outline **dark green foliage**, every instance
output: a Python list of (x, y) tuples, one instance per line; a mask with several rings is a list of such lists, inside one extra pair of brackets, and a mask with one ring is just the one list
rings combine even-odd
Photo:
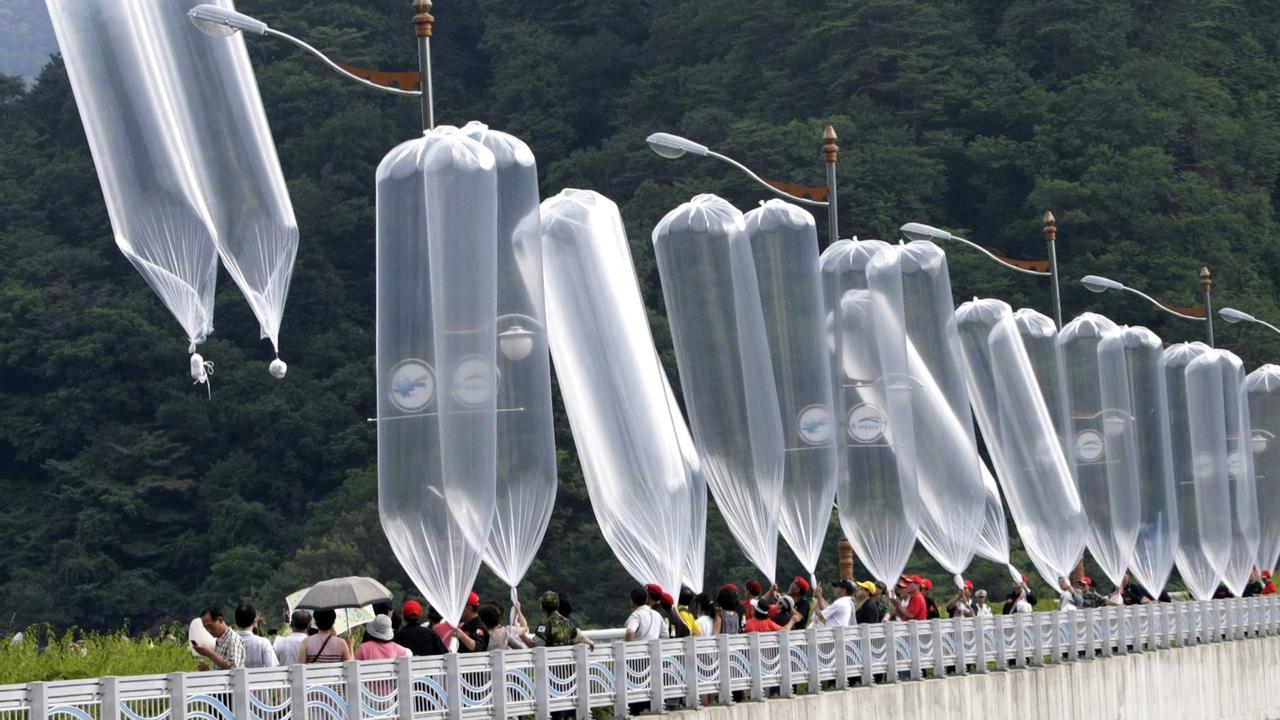
[[(1274, 242), (1280, 148), (1277, 4), (1235, 1), (1003, 0), (843, 0), (770, 6), (715, 0), (529, 2), (525, 0), (439, 2), (434, 52), (439, 120), (456, 125), (476, 118), (525, 138), (539, 158), (545, 197), (569, 186), (599, 189), (622, 206), (660, 353), (677, 379), (648, 233), (663, 213), (696, 192), (717, 192), (746, 209), (762, 195), (734, 170), (708, 160), (657, 158), (642, 143), (646, 133), (666, 129), (714, 146), (774, 179), (817, 186), (824, 179), (818, 151), (824, 124), (840, 132), (843, 234), (895, 240), (897, 226), (912, 219), (951, 228), (1014, 258), (1044, 257), (1039, 215), (1051, 207), (1058, 217), (1066, 312), (1098, 310), (1131, 324), (1147, 324), (1169, 342), (1201, 338), (1203, 326), (1167, 318), (1134, 298), (1087, 295), (1075, 280), (1086, 273), (1106, 274), (1175, 304), (1194, 305), (1202, 263), (1215, 270), (1217, 306), (1234, 305), (1273, 320), (1279, 317), (1280, 254)], [(303, 234), (281, 342), (290, 377), (278, 383), (265, 372), (268, 355), (250, 311), (225, 273), (220, 279), (215, 335), (202, 352), (216, 363), (212, 401), (188, 382), (182, 334), (115, 246), (63, 66), (55, 59), (31, 87), (0, 77), (0, 495), (0, 604), (7, 624), (147, 629), (191, 617), (201, 605), (251, 598), (271, 614), (286, 593), (331, 575), (371, 574), (410, 590), (377, 525), (373, 425), (373, 172), (383, 154), (418, 131), (417, 104), (356, 88), (285, 44), (254, 38), (249, 44)], [(561, 491), (547, 541), (521, 592), (526, 601), (546, 587), (567, 591), (584, 621), (616, 625), (625, 614), (628, 579), (600, 539), (564, 417), (558, 408)], [(406, 1), (243, 0), (241, 7), (355, 65), (399, 71), (415, 63)], [(955, 296), (991, 295), (1049, 312), (1047, 283), (1005, 273), (964, 249), (950, 252)], [(712, 506), (707, 585), (754, 575)], [(1251, 367), (1274, 357), (1280, 342), (1259, 329), (1219, 326), (1220, 344), (1241, 353)], [(969, 574), (1000, 598), (1008, 583), (1003, 569), (979, 560)], [(910, 569), (935, 577), (941, 601), (949, 592), (942, 571), (920, 553)], [(833, 520), (820, 577), (833, 577), (838, 526)], [(479, 585), (486, 597), (507, 596), (486, 570)], [(783, 548), (781, 582), (800, 569)]]

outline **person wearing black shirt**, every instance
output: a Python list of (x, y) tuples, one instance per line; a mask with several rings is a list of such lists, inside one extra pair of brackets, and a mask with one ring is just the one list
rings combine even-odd
[(437, 632), (429, 626), (421, 624), (422, 608), (418, 602), (410, 600), (403, 604), (403, 611), (404, 622), (393, 638), (396, 643), (408, 649), (415, 656), (443, 655), (447, 653), (447, 649)]
[[(1007, 615), (1012, 614), (1018, 597), (1021, 591), (1016, 585), (1013, 590), (1008, 595), (1002, 609), (1002, 614)], [(1027, 585), (1026, 594), (1026, 601), (1034, 608), (1038, 600)]]
[(872, 597), (872, 593), (877, 589), (873, 583), (864, 581), (855, 584), (855, 601), (858, 605), (855, 614), (855, 621), (858, 625), (881, 622), (880, 606)]
[(788, 588), (787, 595), (792, 598), (795, 612), (799, 613), (799, 619), (792, 629), (806, 629), (811, 621), (811, 604), (807, 596), (811, 588), (809, 582), (802, 577), (797, 576)]
[(468, 602), (463, 613), (460, 626), (454, 630), (454, 634), (458, 641), (458, 653), (484, 652), (488, 650), (488, 632), (478, 613), (480, 599), (477, 593), (473, 592), (469, 594)]

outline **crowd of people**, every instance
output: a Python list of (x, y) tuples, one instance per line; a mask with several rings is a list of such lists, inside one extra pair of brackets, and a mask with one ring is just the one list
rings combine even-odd
[[(594, 643), (578, 626), (568, 596), (549, 590), (539, 597), (540, 618), (536, 625), (529, 624), (518, 602), (513, 602), (509, 612), (496, 602), (484, 602), (472, 591), (459, 624), (454, 626), (418, 600), (406, 600), (397, 611), (391, 601), (375, 604), (373, 620), (363, 625), (362, 639), (357, 646), (350, 633), (336, 633), (336, 610), (294, 610), (284, 633), (261, 635), (262, 616), (252, 604), (242, 604), (234, 610), (232, 628), (218, 607), (205, 608), (200, 619), (215, 642), (211, 649), (192, 642), (193, 649), (204, 658), (202, 669), (249, 668), (436, 655)], [(830, 598), (822, 586), (797, 576), (783, 592), (776, 584), (767, 589), (757, 580), (746, 581), (741, 592), (737, 584), (725, 584), (712, 595), (681, 588), (675, 598), (657, 583), (631, 590), (624, 639), (630, 641), (761, 632), (949, 617), (973, 617), (1032, 612), (1038, 600), (1023, 577), (1013, 586), (998, 610), (989, 602), (989, 593), (966, 580), (940, 606), (935, 598), (932, 580), (914, 575), (903, 575), (891, 593), (881, 581), (838, 580), (831, 584)], [(1098, 592), (1092, 579), (1081, 575), (1073, 581), (1059, 577), (1058, 610), (1170, 602), (1167, 592), (1156, 598), (1126, 576), (1108, 595)], [(1276, 594), (1270, 571), (1254, 574), (1243, 596)]]

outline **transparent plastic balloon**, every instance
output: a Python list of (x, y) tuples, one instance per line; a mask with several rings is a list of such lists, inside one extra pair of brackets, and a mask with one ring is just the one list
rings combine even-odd
[(1041, 393), (1063, 446), (1065, 459), (1074, 472), (1074, 454), (1070, 440), (1070, 416), (1067, 405), (1066, 373), (1063, 364), (1062, 355), (1057, 342), (1058, 328), (1052, 319), (1030, 308), (1021, 308), (1014, 312), (1013, 316), (1038, 383)]
[(1259, 540), (1259, 517), (1253, 470), (1248, 405), (1244, 387), (1245, 375), (1242, 361), (1229, 351), (1210, 349), (1191, 361), (1186, 367), (1187, 407), (1189, 418), (1194, 471), (1197, 476), (1197, 491), (1203, 488), (1221, 497), (1215, 486), (1224, 487), (1228, 503), (1225, 515), (1200, 514), (1201, 534), (1206, 537), (1221, 530), (1216, 527), (1225, 523), (1230, 542), (1221, 571), (1221, 579), (1233, 594), (1240, 597), (1257, 563)]
[(695, 446), (686, 421), (680, 409), (670, 385), (668, 375), (663, 371), (664, 388), (689, 482), (690, 535), (682, 569), (682, 583), (696, 593), (702, 592), (704, 583), (707, 507), (707, 487)]
[(1171, 443), (1163, 351), (1160, 338), (1146, 328), (1125, 327), (1107, 331), (1097, 349), (1101, 400), (1104, 416), (1106, 469), (1113, 487), (1119, 484), (1133, 487), (1138, 524), (1129, 566), (1133, 577), (1155, 598), (1163, 592), (1173, 566), (1179, 531), (1179, 518), (1173, 481)]
[(212, 332), (217, 256), (212, 222), (182, 138), (151, 42), (138, 20), (141, 0), (46, 0), (98, 174), (117, 245), (181, 325), (189, 341), (189, 353)]
[(901, 365), (886, 363), (885, 368), (905, 368), (911, 377), (916, 467), (921, 503), (919, 537), (923, 546), (947, 570), (959, 576), (971, 561), (981, 533), (987, 496), (981, 474), (974, 432), (945, 254), (933, 243), (918, 241), (875, 255), (868, 268), (868, 281), (877, 302), (876, 328), (882, 348), (890, 346), (884, 333), (902, 332), (905, 357)]
[(890, 586), (898, 581), (916, 543), (920, 510), (916, 475), (910, 382), (901, 367), (890, 369), (884, 359), (905, 357), (904, 338), (899, 324), (892, 348), (881, 349), (877, 323), (882, 321), (867, 282), (867, 266), (878, 252), (898, 252), (894, 247), (877, 240), (857, 241), (841, 240), (828, 247), (821, 257), (824, 304), (828, 318), (835, 410), (839, 418), (837, 491), (839, 519), (860, 563), (875, 577)]
[(1025, 549), (1045, 581), (1055, 588), (1060, 577), (1068, 576), (1081, 555), (1087, 533), (1087, 521), (1033, 365), (1023, 343), (1023, 333), (1009, 306), (1000, 300), (986, 299), (964, 303), (955, 312), (974, 412), (1001, 487)]
[(814, 218), (802, 208), (779, 200), (770, 200), (744, 216), (752, 253), (771, 358), (785, 446), (783, 497), (779, 517), (779, 531), (813, 579), (832, 514), (837, 468), (835, 426), (829, 356), (826, 345), (822, 292)]
[(1248, 375), (1245, 382), (1251, 426), (1250, 442), (1252, 454), (1260, 524), (1260, 537), (1258, 566), (1260, 570), (1273, 571), (1280, 560), (1280, 366), (1268, 364), (1260, 367)]
[(1129, 412), (1126, 407), (1104, 405), (1099, 372), (1099, 346), (1105, 333), (1116, 330), (1116, 325), (1104, 316), (1085, 312), (1066, 324), (1058, 335), (1067, 381), (1067, 403), (1071, 424), (1069, 435), (1078, 492), (1089, 520), (1088, 547), (1092, 556), (1113, 584), (1121, 584), (1131, 558), (1138, 530), (1139, 504), (1135, 445), (1131, 442), (1109, 449), (1107, 443), (1125, 432)]
[(539, 215), (538, 179), (535, 158), (526, 143), (474, 121), (463, 128), (462, 132), (494, 153), (497, 178), (497, 353), (498, 383), (496, 505), (484, 561), (513, 592), (527, 573), (547, 530), (555, 500), (557, 482), (549, 356), (543, 288), (542, 236)]
[[(1212, 473), (1197, 473), (1192, 446), (1186, 370), (1191, 362), (1209, 350), (1208, 346), (1200, 342), (1174, 344), (1163, 351), (1165, 370), (1171, 441), (1172, 470), (1179, 517), (1179, 534), (1175, 564), (1184, 583), (1196, 600), (1210, 600), (1217, 587), (1231, 544), (1228, 523), (1212, 521), (1216, 517), (1228, 517), (1230, 512), (1226, 487), (1221, 483), (1212, 482)], [(1200, 521), (1201, 515), (1207, 515), (1205, 524)]]
[[(259, 323), (262, 337), (270, 340), (275, 351), (279, 352), (279, 331), (298, 245), (298, 227), (245, 45), (243, 33), (210, 37), (192, 24), (186, 12), (207, 0), (137, 1), (138, 20), (157, 58), (160, 78), (171, 97), (180, 135), (188, 151), (214, 227), (213, 237), (225, 267), (246, 298)], [(234, 11), (232, 0), (214, 0), (213, 4)]]
[(497, 438), (496, 412), (497, 180), (494, 154), (454, 128), (441, 126), (390, 151), (377, 170), (377, 338), (379, 511), (384, 531), (397, 558), (430, 604), (450, 623), (458, 622), (488, 542), (495, 501)]
[(1009, 565), (1011, 561), (1007, 520), (1003, 508), (1003, 503), (995, 476), (983, 461), (981, 470), (985, 492), (984, 517), (982, 529), (974, 554), (1000, 564)]
[(542, 203), (541, 214), (547, 314), (552, 356), (595, 517), (604, 537), (626, 571), (640, 584), (657, 583), (670, 590), (679, 586), (692, 531), (689, 516), (691, 497), (688, 470), (675, 424), (674, 407), (653, 342), (619, 210), (613, 202), (593, 191), (568, 189)]
[(742, 213), (715, 195), (699, 195), (668, 213), (658, 224), (652, 235), (690, 425), (707, 482), (730, 530), (749, 560), (769, 579), (775, 578), (779, 511), (783, 495), (783, 433), (754, 263)]

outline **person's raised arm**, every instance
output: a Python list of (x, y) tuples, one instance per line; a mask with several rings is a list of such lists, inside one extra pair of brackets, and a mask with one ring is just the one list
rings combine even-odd
[(474, 651), (476, 648), (476, 642), (460, 627), (455, 627), (453, 630), (453, 635), (458, 639), (459, 643), (469, 651)]

